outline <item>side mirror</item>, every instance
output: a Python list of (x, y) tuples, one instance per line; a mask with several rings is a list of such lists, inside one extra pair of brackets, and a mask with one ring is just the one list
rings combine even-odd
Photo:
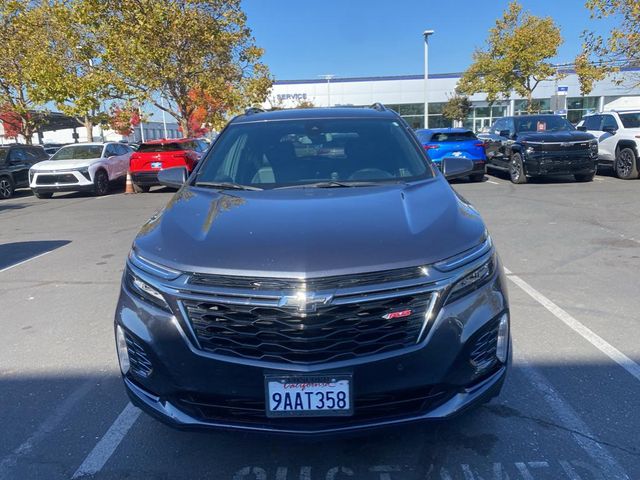
[(577, 130), (585, 132), (587, 131), (587, 129), (584, 125), (576, 126)]
[(446, 179), (449, 180), (468, 176), (473, 172), (474, 164), (472, 160), (460, 157), (447, 157), (442, 160), (442, 172)]
[(500, 130), (499, 135), (499, 136), (507, 138), (510, 138), (511, 136), (511, 132), (508, 130)]
[(603, 127), (603, 131), (610, 134), (614, 135), (617, 131), (617, 129), (613, 127)]
[(172, 188), (180, 188), (186, 182), (187, 176), (187, 172), (186, 168), (182, 167), (174, 167), (172, 168), (164, 169), (159, 171), (158, 176), (158, 180), (161, 185)]

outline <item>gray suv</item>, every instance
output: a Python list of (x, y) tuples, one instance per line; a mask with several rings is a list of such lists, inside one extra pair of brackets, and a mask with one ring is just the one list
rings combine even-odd
[(159, 182), (180, 189), (161, 212), (152, 217), (136, 237), (125, 268), (115, 319), (115, 340), (124, 383), (132, 402), (153, 416), (175, 427), (219, 428), (306, 434), (337, 432), (422, 420), (447, 418), (492, 398), (500, 392), (510, 360), (509, 307), (502, 265), (479, 213), (450, 187), (445, 178), (469, 176), (474, 164), (465, 158), (444, 158), (441, 172), (431, 164), (409, 126), (394, 112), (377, 103), (370, 108), (301, 109), (264, 112), (254, 109), (230, 122), (188, 179), (182, 167), (160, 171)]

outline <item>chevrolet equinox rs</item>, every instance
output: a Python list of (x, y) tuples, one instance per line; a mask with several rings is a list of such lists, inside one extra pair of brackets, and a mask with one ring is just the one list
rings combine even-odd
[(221, 428), (299, 434), (332, 433), (423, 420), (447, 418), (489, 400), (500, 392), (510, 360), (509, 308), (503, 268), (479, 213), (450, 187), (446, 178), (469, 176), (474, 164), (465, 158), (445, 158), (440, 171), (430, 163), (412, 129), (394, 112), (377, 103), (369, 108), (300, 109), (265, 112), (253, 108), (230, 122), (188, 178), (184, 168), (163, 169), (159, 174), (161, 184), (180, 188), (167, 205), (141, 228), (127, 260), (114, 322), (117, 351), (126, 389), (134, 405), (175, 427)]

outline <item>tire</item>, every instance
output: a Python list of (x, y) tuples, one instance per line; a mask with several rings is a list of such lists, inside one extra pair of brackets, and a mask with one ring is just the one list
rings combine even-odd
[(96, 171), (94, 178), (94, 186), (93, 191), (95, 196), (102, 196), (106, 195), (109, 191), (109, 179), (107, 173), (101, 169)]
[(638, 178), (638, 168), (636, 155), (633, 149), (628, 147), (624, 147), (617, 150), (614, 165), (614, 170), (617, 177), (621, 179), (629, 180)]
[(150, 186), (140, 185), (133, 183), (133, 189), (135, 193), (148, 193), (150, 190)]
[(477, 173), (479, 174), (474, 174), (469, 177), (471, 182), (481, 182), (484, 178), (484, 173)]
[(15, 186), (13, 180), (10, 176), (2, 176), (0, 179), (0, 199), (7, 199), (12, 197), (15, 189)]
[(39, 199), (48, 199), (52, 198), (53, 194), (52, 192), (40, 192), (34, 191), (34, 196)]
[(515, 184), (523, 184), (527, 183), (527, 179), (521, 154), (516, 152), (512, 155), (510, 164), (509, 165), (509, 173), (511, 182)]
[(592, 182), (595, 176), (595, 172), (592, 173), (588, 174), (575, 174), (574, 177), (577, 182)]

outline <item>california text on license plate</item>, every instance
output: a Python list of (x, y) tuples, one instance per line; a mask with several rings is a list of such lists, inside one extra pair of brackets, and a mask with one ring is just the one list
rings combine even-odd
[(265, 375), (266, 403), (266, 417), (274, 417), (293, 416), (297, 417), (324, 416), (348, 416), (353, 414), (351, 384), (351, 375), (342, 375), (320, 376), (293, 376)]

